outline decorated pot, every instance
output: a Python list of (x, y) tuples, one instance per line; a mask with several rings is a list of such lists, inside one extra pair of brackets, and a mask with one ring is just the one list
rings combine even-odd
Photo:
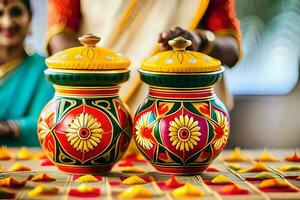
[(213, 86), (220, 78), (224, 70), (219, 60), (198, 52), (188, 51), (184, 49), (191, 45), (191, 41), (178, 37), (168, 42), (174, 49), (169, 51), (161, 52), (143, 61), (139, 70), (141, 79), (150, 86), (148, 95), (136, 112), (134, 119), (133, 137), (139, 150), (146, 159), (159, 171), (169, 173), (185, 174), (196, 173), (204, 171), (223, 149), (228, 139), (230, 126), (228, 113), (224, 105), (218, 98), (214, 92)]
[(57, 53), (46, 59), (46, 64), (48, 68), (45, 72), (46, 77), (53, 85), (55, 89), (55, 94), (53, 99), (45, 106), (40, 115), (38, 123), (38, 137), (41, 145), (45, 153), (55, 164), (60, 170), (73, 173), (93, 173), (109, 171), (118, 160), (122, 157), (128, 146), (131, 138), (132, 126), (132, 121), (126, 105), (120, 99), (118, 93), (120, 84), (128, 80), (130, 60), (126, 57), (113, 51), (103, 48), (94, 46), (100, 41), (100, 38), (92, 35), (86, 35), (79, 38), (83, 46), (68, 49)]

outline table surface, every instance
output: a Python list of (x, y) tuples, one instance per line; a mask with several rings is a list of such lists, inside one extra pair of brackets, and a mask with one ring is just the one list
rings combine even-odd
[[(259, 181), (247, 181), (261, 172), (242, 173), (238, 173), (227, 166), (233, 162), (224, 161), (232, 152), (232, 150), (224, 150), (214, 162), (210, 166), (206, 171), (200, 174), (191, 176), (175, 176), (181, 183), (188, 182), (194, 185), (203, 191), (204, 195), (201, 199), (209, 200), (216, 199), (241, 199), (246, 197), (247, 200), (268, 199), (300, 199), (300, 179), (296, 177), (300, 176), (300, 162), (289, 162), (285, 160), (286, 157), (293, 154), (296, 151), (292, 149), (282, 149), (280, 150), (267, 150), (270, 154), (279, 160), (275, 162), (264, 162), (264, 164), (270, 168), (271, 172), (285, 178), (285, 180), (297, 191), (291, 192), (287, 192), (279, 188), (275, 191), (262, 192), (258, 187)], [(45, 160), (36, 158), (29, 160), (17, 160), (13, 159), (4, 161), (0, 161), (0, 180), (9, 176), (22, 180), (27, 180), (25, 186), (19, 189), (11, 188), (5, 188), (5, 190), (12, 192), (16, 194), (16, 199), (32, 199), (28, 196), (28, 192), (41, 183), (29, 181), (27, 177), (41, 173), (45, 173), (57, 180), (45, 183), (49, 186), (57, 187), (60, 191), (54, 196), (45, 195), (34, 197), (33, 199), (85, 199), (83, 198), (73, 197), (68, 194), (70, 190), (77, 187), (82, 184), (74, 181), (78, 175), (60, 172), (55, 166), (42, 166), (41, 163)], [(151, 165), (146, 162), (139, 162), (133, 161), (133, 166), (146, 170), (142, 173), (133, 173), (123, 172), (124, 168), (117, 163), (110, 173), (97, 174), (103, 178), (100, 182), (86, 183), (92, 187), (101, 189), (101, 195), (97, 199), (120, 199), (119, 194), (133, 185), (125, 185), (120, 182), (125, 178), (134, 175), (142, 177), (153, 177), (155, 181), (142, 184), (153, 193), (153, 197), (147, 199), (181, 199), (175, 197), (172, 193), (172, 189), (161, 188), (159, 184), (169, 179), (171, 175), (160, 173), (156, 171)], [(243, 188), (248, 190), (250, 194), (242, 195), (225, 195), (220, 192), (225, 185), (212, 185), (207, 183), (218, 175), (224, 175), (231, 179), (234, 183)], [(250, 159), (246, 162), (234, 162), (244, 168), (248, 168), (254, 164), (264, 150), (242, 150), (242, 154)], [(8, 168), (17, 163), (24, 165), (30, 166), (32, 170), (24, 172), (11, 172)], [(282, 171), (278, 169), (284, 165), (297, 166), (289, 171)], [(35, 154), (40, 153), (40, 149), (36, 148), (27, 149)], [(8, 148), (15, 156), (20, 149), (15, 148)], [(199, 197), (187, 197), (186, 199), (199, 199)]]

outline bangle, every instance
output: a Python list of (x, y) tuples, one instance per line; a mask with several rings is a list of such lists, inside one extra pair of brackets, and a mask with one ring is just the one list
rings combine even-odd
[(201, 53), (207, 54), (211, 53), (214, 47), (215, 35), (212, 31), (200, 29), (196, 29), (195, 31), (199, 34), (200, 38), (201, 38), (202, 44), (199, 48), (198, 51), (203, 52)]

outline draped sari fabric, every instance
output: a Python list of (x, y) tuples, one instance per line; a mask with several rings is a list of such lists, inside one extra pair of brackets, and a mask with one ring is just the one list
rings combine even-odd
[[(129, 81), (122, 85), (120, 93), (121, 97), (125, 100), (133, 113), (137, 107), (143, 100), (147, 93), (147, 87), (139, 80), (137, 71), (141, 60), (160, 50), (156, 43), (159, 33), (166, 31), (176, 26), (191, 30), (201, 26), (211, 30), (217, 34), (232, 35), (240, 43), (240, 34), (239, 23), (235, 16), (233, 0), (151, 0), (117, 0), (113, 1), (109, 0), (48, 0), (49, 4), (49, 12), (54, 9), (57, 12), (49, 14), (48, 31), (48, 40), (57, 33), (65, 31), (82, 34), (91, 33), (101, 36), (102, 40), (101, 45), (129, 56), (132, 62), (131, 69), (131, 76)], [(232, 106), (232, 102), (224, 86), (220, 86), (219, 97), (226, 103), (228, 108)], [(229, 97), (223, 99), (224, 95)]]
[(0, 139), (0, 145), (17, 146), (23, 145), (28, 146), (38, 146), (39, 144), (37, 136), (37, 123), (38, 117), (42, 109), (51, 98), (53, 95), (54, 91), (50, 83), (47, 82), (42, 71), (45, 69), (44, 58), (36, 54), (30, 56), (26, 56), (21, 64), (13, 71), (8, 74), (0, 80), (0, 121), (11, 120), (17, 122), (20, 132), (20, 137), (16, 139)]

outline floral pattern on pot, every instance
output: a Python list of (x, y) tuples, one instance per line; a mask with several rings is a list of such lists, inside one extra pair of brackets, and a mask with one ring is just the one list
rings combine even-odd
[(41, 145), (46, 153), (54, 162), (60, 166), (74, 166), (75, 168), (79, 166), (83, 169), (83, 167), (96, 169), (99, 166), (113, 165), (116, 162), (123, 156), (130, 142), (132, 126), (131, 119), (127, 109), (119, 99), (115, 97), (99, 99), (95, 99), (91, 98), (87, 99), (59, 97), (50, 101), (45, 107), (40, 115), (38, 127), (38, 134)]
[(170, 102), (165, 100), (147, 97), (145, 103), (140, 106), (136, 113), (134, 124), (133, 136), (139, 149), (142, 153), (158, 170), (163, 171), (161, 168), (167, 168), (171, 166), (174, 169), (165, 172), (172, 172), (177, 173), (176, 168), (180, 169), (179, 171), (184, 173), (192, 171), (184, 171), (185, 168), (193, 168), (192, 172), (198, 172), (194, 170), (198, 168), (202, 172), (221, 151), (227, 142), (229, 134), (229, 121), (228, 114), (223, 104), (216, 98), (204, 101), (192, 101), (186, 100)]

